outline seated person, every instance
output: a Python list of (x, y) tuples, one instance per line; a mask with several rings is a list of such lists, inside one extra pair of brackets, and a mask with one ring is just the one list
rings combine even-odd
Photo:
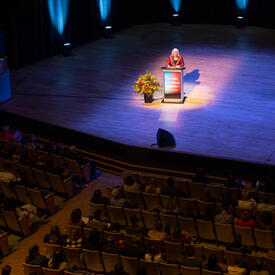
[(141, 188), (140, 184), (136, 182), (134, 182), (134, 180), (132, 176), (127, 176), (125, 181), (124, 184), (124, 188), (123, 186), (124, 191), (139, 191)]
[(270, 203), (270, 199), (266, 196), (265, 195), (260, 203), (258, 203), (257, 208), (257, 210), (262, 211), (266, 211), (275, 212), (275, 205)]
[(101, 251), (103, 247), (104, 243), (104, 241), (99, 231), (95, 230), (94, 230), (89, 233), (88, 239), (85, 240), (84, 244), (84, 248), (90, 250), (92, 250)]
[(159, 263), (163, 261), (162, 257), (162, 253), (161, 253), (160, 249), (159, 249), (156, 247), (153, 246), (147, 250), (145, 254), (144, 259), (145, 261), (150, 262)]
[(238, 207), (245, 209), (252, 209), (256, 207), (257, 207), (257, 203), (256, 202), (253, 198), (249, 198), (249, 193), (247, 191), (243, 191), (242, 194), (242, 200), (239, 200), (238, 203)]
[(186, 247), (185, 245), (185, 250), (186, 256), (184, 260), (183, 260), (181, 264), (184, 266), (191, 267), (197, 267), (201, 268), (201, 262), (197, 260), (196, 259), (194, 256), (194, 247), (191, 245), (187, 245)]
[(83, 237), (82, 230), (77, 230), (77, 229), (75, 230), (71, 230), (67, 237), (66, 242), (66, 247), (77, 248), (81, 248), (83, 244)]
[(126, 199), (125, 198), (121, 198), (120, 190), (119, 190), (115, 188), (112, 192), (112, 196), (110, 201), (110, 205), (113, 206), (125, 207), (127, 203)]
[(161, 223), (159, 222), (157, 222), (155, 226), (155, 229), (152, 229), (147, 232), (147, 237), (154, 240), (163, 240), (167, 237), (167, 233), (163, 232), (162, 231)]
[(48, 262), (48, 268), (58, 270), (63, 270), (67, 268), (68, 267), (68, 263), (66, 262), (66, 258), (63, 251), (61, 247), (55, 251), (55, 252), (53, 256)]
[(143, 236), (144, 232), (144, 228), (139, 225), (138, 222), (138, 217), (136, 215), (132, 215), (130, 218), (130, 223), (126, 228), (126, 233), (130, 235), (139, 235)]
[(17, 143), (20, 142), (20, 141), (22, 137), (22, 133), (20, 132), (16, 133), (12, 133), (10, 129), (10, 126), (8, 125), (4, 125), (1, 129), (0, 134), (0, 138), (4, 140), (13, 142)]
[(82, 220), (82, 212), (80, 208), (78, 208), (74, 209), (71, 213), (70, 220), (68, 224), (74, 226), (79, 226), (84, 227), (85, 225), (85, 224)]
[(167, 238), (166, 237), (166, 241), (171, 242), (186, 244), (190, 244), (192, 243), (192, 239), (191, 235), (188, 232), (181, 230), (178, 226), (173, 233), (174, 234), (169, 234)]
[(236, 225), (242, 227), (246, 227), (255, 228), (255, 222), (254, 220), (248, 212), (244, 212), (241, 214), (241, 218), (237, 218), (236, 223)]
[(203, 267), (203, 268), (208, 270), (210, 271), (214, 271), (223, 273), (223, 272), (222, 268), (218, 265), (217, 257), (214, 255), (210, 255), (208, 259), (207, 265), (206, 263)]
[(50, 232), (45, 235), (44, 240), (45, 243), (57, 245), (64, 245), (65, 243), (65, 236), (61, 234), (61, 232), (58, 226), (54, 225), (53, 225), (50, 230)]
[(236, 180), (235, 178), (231, 173), (228, 178), (227, 182), (225, 182), (225, 186), (227, 187), (234, 188), (241, 188), (242, 190), (243, 186), (240, 181)]
[(167, 186), (162, 189), (161, 191), (162, 195), (168, 196), (172, 196), (174, 197), (178, 195), (180, 193), (175, 189), (174, 185), (175, 183), (173, 178), (169, 177), (167, 180)]
[(92, 197), (90, 201), (91, 203), (100, 204), (109, 205), (110, 201), (109, 199), (103, 196), (102, 197), (102, 193), (100, 189), (96, 189), (94, 192)]
[(35, 245), (29, 249), (29, 254), (26, 258), (25, 262), (28, 264), (34, 265), (38, 265), (42, 267), (47, 267), (48, 265), (48, 258), (45, 256), (40, 254), (39, 249), (40, 248), (36, 245)]
[(89, 228), (98, 230), (103, 231), (107, 229), (108, 227), (108, 223), (104, 222), (106, 221), (101, 220), (101, 211), (100, 209), (96, 209), (94, 213), (94, 215), (89, 221), (86, 226)]
[(227, 266), (227, 274), (232, 275), (246, 275), (247, 273), (247, 271), (240, 262), (241, 261), (236, 259), (235, 262), (235, 264), (231, 266)]
[(216, 223), (225, 224), (232, 224), (233, 220), (233, 216), (227, 212), (227, 207), (223, 207), (218, 215), (215, 216), (215, 221)]

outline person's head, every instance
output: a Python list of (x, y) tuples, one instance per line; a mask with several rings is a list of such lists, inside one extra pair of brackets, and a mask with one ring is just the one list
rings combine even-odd
[(127, 186), (132, 186), (134, 184), (134, 180), (132, 176), (127, 176), (125, 182)]
[(208, 267), (213, 268), (211, 267), (216, 267), (217, 265), (217, 259), (216, 255), (210, 255), (208, 259)]
[(272, 213), (268, 211), (263, 211), (265, 212), (262, 212), (261, 216), (261, 220), (262, 220), (265, 226), (273, 224), (272, 223)]
[(100, 220), (101, 216), (101, 210), (100, 209), (96, 209), (94, 212), (94, 217), (96, 220)]
[(102, 195), (102, 193), (100, 189), (96, 189), (93, 194), (93, 199), (100, 199)]
[(39, 255), (39, 249), (38, 245), (35, 245), (29, 248), (29, 261), (32, 261), (35, 257)]
[(167, 181), (169, 187), (173, 187), (174, 185), (174, 179), (170, 177), (169, 177)]
[(188, 245), (186, 246), (185, 247), (185, 252), (187, 257), (194, 257), (194, 247), (192, 245)]
[(81, 221), (82, 216), (82, 212), (80, 208), (78, 208), (74, 209), (71, 213), (71, 222), (74, 224), (80, 223)]
[(132, 226), (137, 226), (138, 223), (138, 219), (137, 215), (134, 215), (130, 216), (130, 222)]
[(112, 197), (117, 200), (120, 198), (120, 194), (119, 190), (115, 188), (116, 189), (113, 189), (112, 193)]
[(179, 56), (180, 54), (179, 55), (179, 50), (176, 48), (174, 48), (171, 53), (172, 56), (175, 57)]
[(246, 222), (250, 220), (250, 216), (248, 212), (247, 211), (243, 211), (241, 214), (241, 219)]
[(11, 267), (9, 265), (5, 265), (2, 269), (2, 275), (10, 275), (11, 271)]

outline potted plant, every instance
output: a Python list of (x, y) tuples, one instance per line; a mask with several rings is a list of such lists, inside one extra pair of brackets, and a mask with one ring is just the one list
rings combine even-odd
[(144, 102), (147, 103), (152, 103), (153, 99), (153, 95), (155, 91), (159, 91), (160, 89), (160, 84), (154, 75), (153, 75), (147, 70), (145, 74), (141, 74), (138, 79), (134, 84), (133, 87), (138, 94), (143, 95), (144, 95)]

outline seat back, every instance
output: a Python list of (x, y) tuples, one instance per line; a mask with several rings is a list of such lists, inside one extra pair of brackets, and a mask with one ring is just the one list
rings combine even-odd
[(105, 231), (103, 233), (105, 241), (107, 239), (111, 239), (115, 241), (117, 241), (123, 239), (123, 237), (122, 233), (117, 232), (113, 232)]
[(203, 183), (195, 182), (190, 182), (189, 184), (191, 195), (192, 198), (199, 199), (203, 196), (204, 190), (204, 185)]
[(179, 198), (179, 203), (181, 208), (185, 214), (191, 213), (189, 214), (193, 213), (193, 214), (197, 212), (197, 200), (193, 199)]
[(15, 212), (11, 211), (3, 211), (4, 218), (7, 224), (7, 225), (11, 230), (22, 233), (22, 230), (20, 224), (16, 215)]
[(104, 269), (102, 261), (100, 255), (99, 251), (95, 251), (87, 250), (83, 249), (82, 251), (85, 263), (86, 263), (86, 267), (89, 271), (98, 272), (104, 272)]
[(140, 183), (145, 186), (149, 184), (154, 184), (156, 181), (155, 176), (151, 174), (141, 173), (138, 174), (140, 182)]
[(218, 263), (222, 263), (223, 265), (224, 261), (224, 251), (223, 249), (207, 247), (204, 247), (204, 252), (206, 259), (207, 262), (209, 257), (209, 256), (214, 255), (216, 256)]
[(32, 167), (33, 174), (38, 184), (41, 188), (50, 189), (52, 189), (52, 187), (49, 180), (48, 179), (45, 171), (33, 168)]
[(190, 193), (189, 182), (191, 180), (185, 179), (175, 179), (174, 188), (180, 192), (178, 193), (185, 194), (186, 194), (186, 195)]
[(205, 188), (207, 189), (212, 198), (213, 198), (217, 201), (221, 201), (222, 199), (222, 189), (221, 185), (215, 184), (206, 184)]
[(63, 270), (58, 270), (46, 268), (42, 267), (43, 275), (63, 275)]
[(91, 215), (94, 216), (94, 212), (98, 209), (100, 209), (101, 213), (101, 218), (104, 220), (109, 220), (106, 210), (105, 205), (103, 204), (97, 204), (89, 202), (88, 204), (90, 211)]
[(183, 230), (189, 233), (191, 236), (196, 237), (197, 237), (198, 234), (197, 233), (195, 222), (196, 221), (192, 218), (178, 217), (178, 222), (181, 229), (182, 230)]
[(2, 232), (0, 235), (0, 252), (2, 252), (2, 255), (5, 256), (9, 254), (10, 248), (9, 250), (8, 239), (8, 233), (6, 232)]
[(232, 243), (234, 242), (234, 238), (232, 224), (223, 224), (215, 223), (215, 227), (216, 231), (217, 239), (218, 242), (227, 243)]
[(81, 253), (81, 249), (79, 248), (75, 248), (63, 247), (64, 253), (68, 262), (71, 264), (69, 265), (75, 266), (80, 269), (81, 269), (85, 268), (84, 264), (82, 260)]
[(59, 245), (51, 244), (47, 243), (43, 243), (44, 247), (46, 251), (46, 253), (50, 258), (53, 257), (53, 256), (57, 250), (59, 250), (61, 246)]
[(234, 229), (235, 233), (240, 235), (241, 237), (241, 242), (243, 246), (253, 246), (255, 245), (255, 241), (254, 240), (252, 228), (245, 227), (241, 227), (236, 225), (234, 225)]
[(212, 202), (207, 202), (199, 200), (197, 201), (197, 205), (199, 212), (201, 218), (208, 218), (210, 214), (211, 215), (214, 216), (215, 210), (215, 204)]
[(113, 206), (109, 206), (108, 204), (107, 209), (109, 218), (112, 223), (117, 223), (121, 225), (121, 226), (125, 226), (126, 225), (126, 221), (124, 216), (123, 209), (122, 207)]
[(145, 228), (150, 229), (155, 229), (156, 223), (159, 222), (159, 214), (154, 212), (144, 211), (142, 211), (143, 220), (144, 222)]
[(261, 262), (259, 263), (264, 264), (264, 257), (259, 255), (253, 254), (245, 254), (245, 259), (244, 257), (246, 265), (251, 270), (255, 269), (256, 267), (257, 262)]
[(162, 241), (153, 239), (145, 237), (144, 238), (144, 244), (145, 248), (149, 248), (154, 247), (158, 250), (161, 250), (161, 242)]
[(82, 236), (82, 230), (81, 226), (77, 226), (65, 225), (65, 235), (67, 235), (70, 240), (75, 240), (80, 236)]
[(40, 192), (40, 190), (38, 190), (29, 188), (27, 189), (30, 196), (34, 205), (41, 209), (47, 210), (47, 208), (48, 210), (47, 205), (45, 201), (44, 198)]
[(255, 238), (256, 242), (256, 246), (259, 248), (264, 249), (274, 249), (273, 235), (271, 230), (264, 230), (254, 229)]
[(177, 264), (171, 264), (161, 263), (160, 266), (161, 274), (164, 275), (178, 275), (180, 274), (179, 269), (179, 265)]
[(102, 258), (104, 265), (105, 272), (109, 272), (113, 271), (116, 264), (119, 263), (119, 255), (117, 254), (112, 254), (103, 252), (101, 253), (102, 257)]
[(65, 162), (63, 156), (58, 155), (54, 154), (50, 154), (50, 156), (51, 156), (54, 168), (61, 169), (65, 169), (66, 167)]
[(164, 241), (164, 246), (166, 254), (168, 261), (175, 262), (175, 261), (181, 263), (184, 258), (183, 251), (183, 247), (181, 243), (174, 243), (166, 241)]
[(232, 266), (236, 264), (234, 263), (242, 263), (244, 258), (243, 253), (239, 252), (233, 252), (225, 250), (225, 257), (227, 266)]
[(125, 196), (128, 201), (133, 205), (137, 207), (139, 209), (143, 209), (145, 208), (142, 195), (142, 192), (138, 191), (124, 191)]
[(161, 190), (167, 187), (168, 183), (168, 178), (167, 176), (163, 176), (157, 175), (156, 177), (155, 175), (156, 182), (156, 186), (160, 187)]
[(37, 275), (43, 275), (42, 269), (41, 267), (37, 265), (33, 265), (25, 263), (23, 263), (24, 273), (26, 275), (30, 275), (31, 273), (35, 273)]
[(19, 200), (25, 204), (32, 204), (31, 198), (30, 197), (27, 191), (27, 188), (25, 186), (21, 185), (15, 185), (14, 188), (16, 194)]
[(121, 256), (121, 260), (123, 267), (124, 271), (130, 275), (137, 275), (139, 263), (137, 258), (127, 257), (125, 256)]
[(181, 274), (184, 275), (201, 275), (201, 271), (200, 268), (194, 267), (189, 267), (181, 265)]
[(48, 173), (47, 174), (47, 175), (51, 183), (51, 185), (54, 191), (58, 193), (66, 193), (66, 191), (63, 183), (59, 175)]
[(143, 192), (143, 196), (146, 206), (147, 210), (149, 210), (160, 209), (161, 207), (160, 198), (158, 194), (154, 194)]
[(160, 267), (159, 263), (154, 262), (150, 262), (142, 260), (139, 261), (145, 266), (146, 274), (155, 275), (160, 275)]
[(199, 236), (201, 239), (210, 240), (216, 240), (215, 234), (214, 231), (213, 223), (210, 221), (206, 221), (197, 219), (197, 224)]
[(10, 183), (8, 182), (0, 182), (0, 187), (5, 197), (10, 198), (12, 198), (17, 199), (16, 195), (12, 189), (10, 187)]
[(170, 226), (169, 227), (172, 233), (173, 232), (174, 232), (177, 226), (177, 219), (175, 215), (170, 215), (160, 214), (160, 218), (162, 226), (162, 228), (165, 228), (166, 226)]
[(131, 220), (131, 216), (136, 216), (138, 219), (138, 225), (143, 227), (144, 226), (142, 218), (141, 211), (140, 209), (131, 209), (125, 208), (124, 211), (127, 221), (128, 225), (132, 224), (131, 223), (130, 218)]
[(36, 185), (36, 181), (32, 173), (32, 171), (31, 167), (26, 165), (18, 164), (18, 166), (20, 170), (21, 174), (23, 174), (24, 175), (26, 179), (29, 184)]
[(69, 169), (70, 170), (72, 174), (82, 175), (81, 169), (77, 161), (77, 160), (70, 159), (68, 158), (64, 158), (66, 164)]
[(221, 272), (211, 271), (206, 269), (202, 269), (202, 275), (221, 275), (222, 273)]

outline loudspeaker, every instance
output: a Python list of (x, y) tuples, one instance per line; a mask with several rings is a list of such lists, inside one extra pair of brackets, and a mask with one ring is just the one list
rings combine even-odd
[(176, 142), (174, 136), (169, 132), (165, 130), (159, 128), (156, 136), (157, 140), (157, 143), (160, 148), (167, 147), (174, 147), (176, 146)]

